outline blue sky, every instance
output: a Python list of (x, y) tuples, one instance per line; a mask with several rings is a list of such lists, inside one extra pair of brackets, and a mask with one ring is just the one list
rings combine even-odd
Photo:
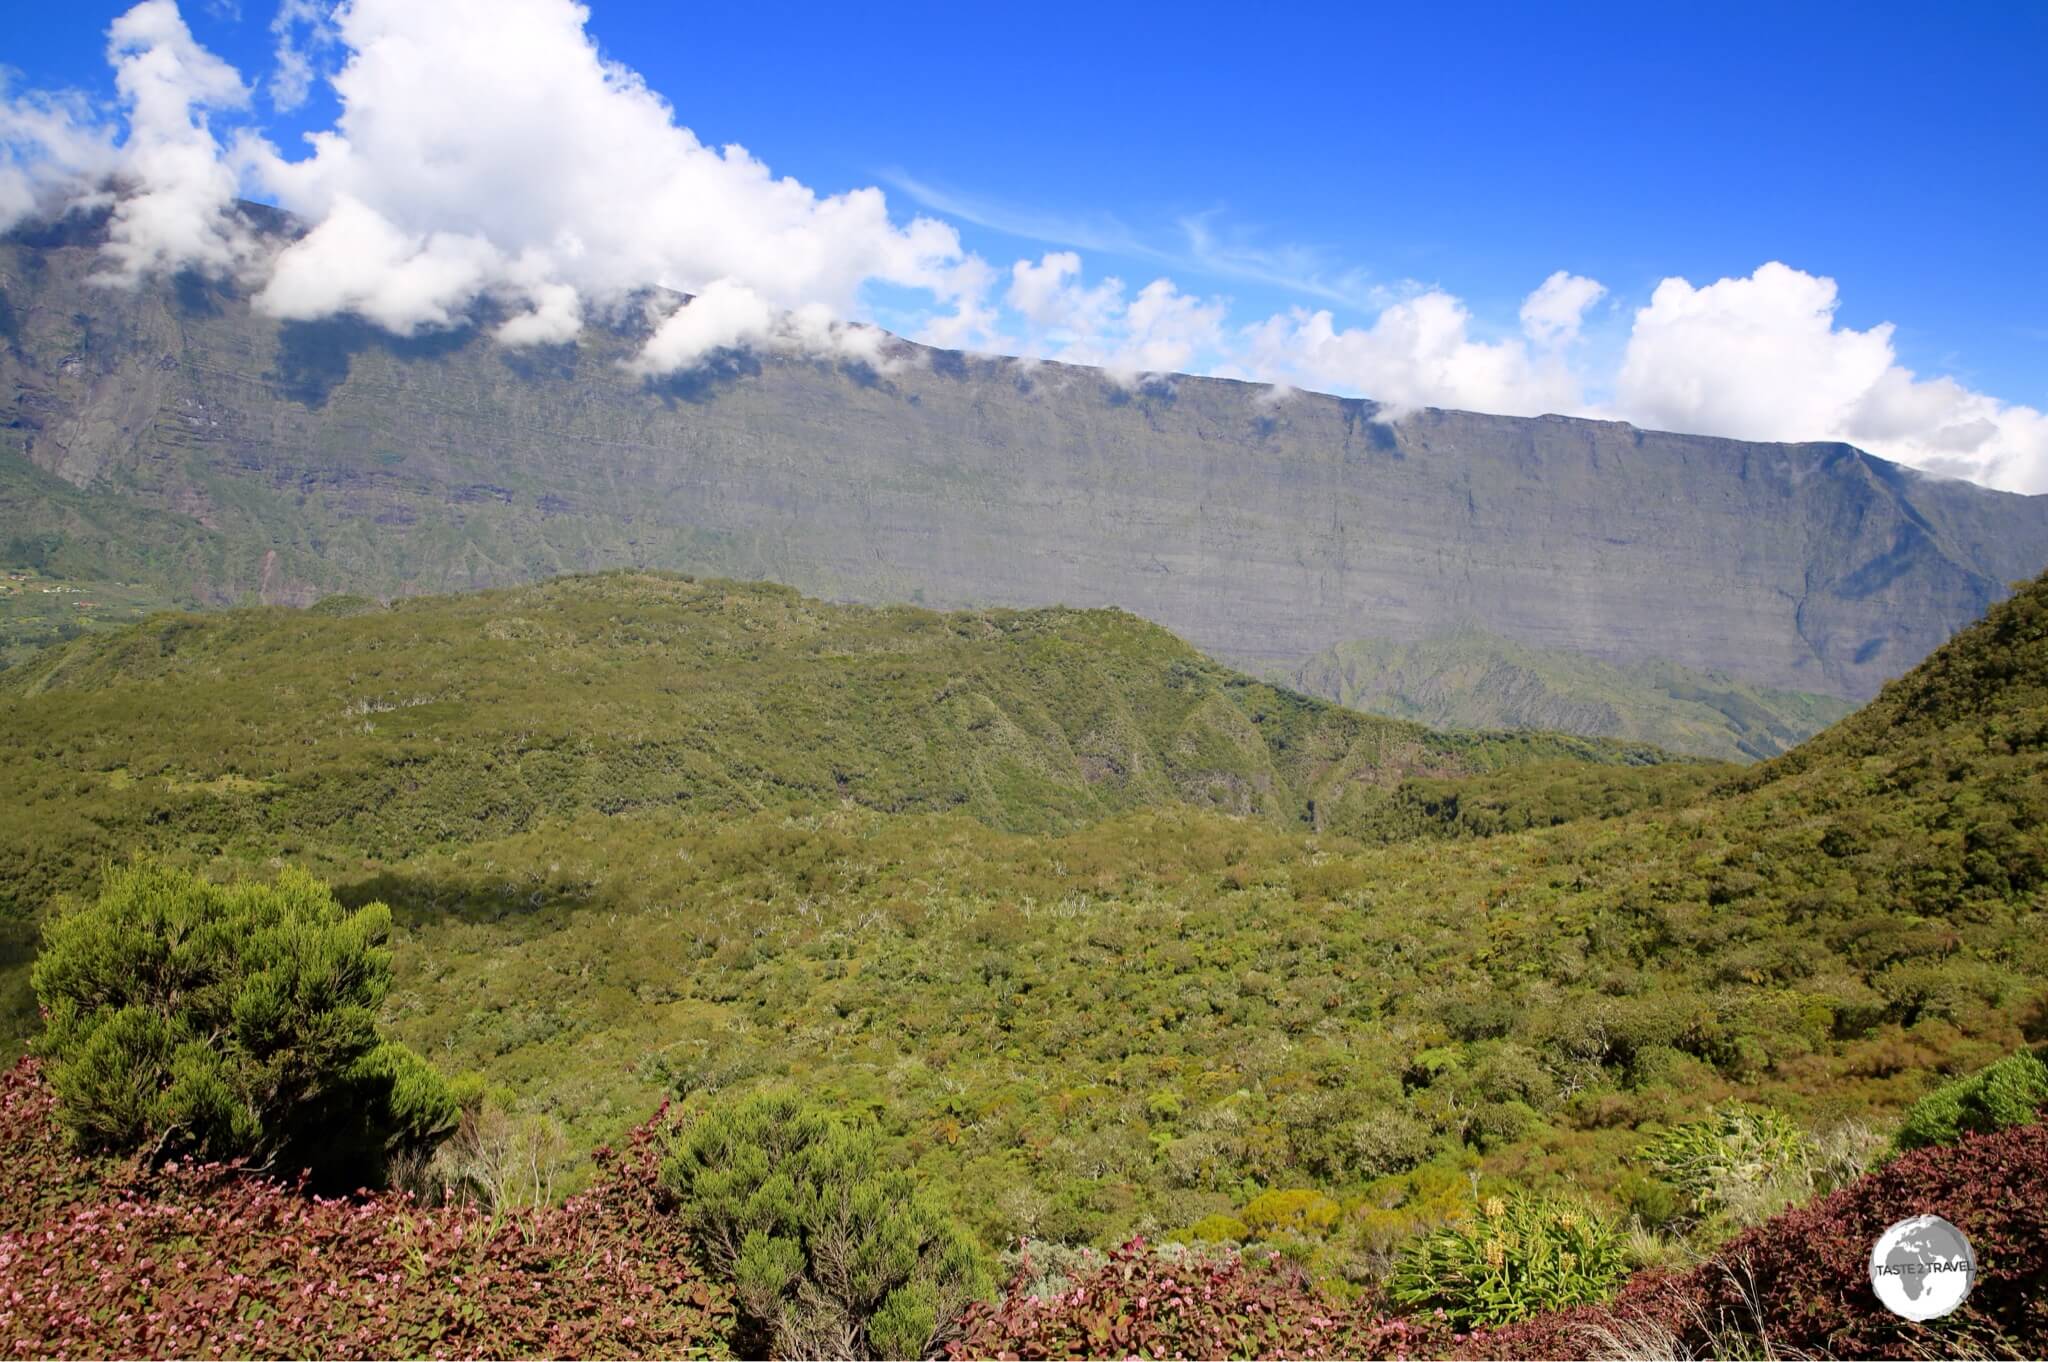
[[(1271, 7), (1005, 6), (681, 6), (593, 0), (588, 28), (604, 57), (632, 67), (706, 144), (733, 142), (824, 196), (877, 185), (895, 222), (933, 213), (993, 272), (998, 344), (1087, 360), (1116, 346), (1076, 344), (1067, 322), (1039, 335), (1003, 299), (1012, 265), (1069, 247), (1081, 258), (1075, 288), (1115, 275), (1132, 295), (1155, 277), (1219, 309), (1211, 333), (1232, 338), (1264, 318), (1328, 309), (1334, 341), (1293, 382), (1362, 391), (1383, 385), (1367, 332), (1384, 307), (1426, 293), (1455, 299), (1471, 342), (1518, 344), (1522, 300), (1557, 270), (1604, 285), (1570, 342), (1571, 388), (1523, 385), (1535, 406), (1565, 391), (1586, 411), (1614, 403), (1636, 316), (1662, 280), (1745, 280), (1769, 261), (1837, 282), (1832, 325), (1852, 334), (1889, 322), (1890, 362), (1923, 382), (1942, 375), (2001, 409), (2048, 407), (2048, 79), (2048, 5)], [(75, 88), (113, 99), (103, 31), (125, 5), (14, 6), (4, 52), (18, 88)], [(185, 0), (180, 11), (194, 38), (259, 87), (272, 67), (271, 0)], [(318, 85), (303, 108), (280, 113), (261, 97), (237, 116), (296, 158), (299, 132), (332, 125), (340, 104)], [(854, 310), (914, 333), (920, 306), (899, 279), (864, 283)], [(1268, 376), (1234, 340), (1197, 343), (1187, 367)], [(1639, 400), (1611, 412), (1744, 427), (1743, 414)], [(1848, 430), (1785, 429), (1786, 439), (1894, 430), (1864, 406)], [(349, 50), (334, 42), (310, 51), (331, 72)], [(1444, 397), (1482, 396), (1510, 389), (1450, 383)], [(1674, 332), (1665, 355), (1692, 344)]]

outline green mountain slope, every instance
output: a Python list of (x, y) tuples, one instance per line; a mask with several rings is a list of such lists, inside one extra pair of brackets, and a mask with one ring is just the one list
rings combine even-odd
[[(422, 1051), (499, 1076), (584, 1142), (604, 1138), (656, 1099), (791, 1082), (850, 1109), (870, 1110), (933, 1185), (949, 1186), (990, 1243), (1029, 1233), (1104, 1242), (1135, 1231), (1169, 1234), (1275, 1187), (1319, 1187), (1348, 1209), (1314, 1247), (1323, 1269), (1370, 1276), (1394, 1237), (1456, 1209), (1474, 1171), (1526, 1185), (1567, 1184), (1622, 1210), (1656, 1207), (1628, 1160), (1649, 1134), (1729, 1098), (1770, 1103), (1844, 1149), (1947, 1076), (2048, 1034), (2048, 582), (2040, 582), (1960, 637), (1862, 714), (1785, 758), (1741, 772), (1706, 801), (1484, 838), (1375, 845), (1177, 806), (1128, 813), (1054, 836), (1005, 833), (961, 816), (848, 811), (569, 820), (351, 875), (347, 895), (393, 902), (407, 924), (392, 1025)], [(1507, 774), (1427, 783), (1451, 803)]]
[[(119, 633), (81, 640), (0, 674), (0, 909), (17, 963), (28, 949), (28, 925), (56, 894), (86, 884), (103, 860), (140, 847), (255, 864), (280, 853), (349, 866), (515, 834), (546, 818), (684, 812), (728, 814), (849, 804), (889, 813), (958, 811), (1005, 831), (1057, 831), (1139, 807), (1183, 803), (1292, 828), (1342, 830), (1373, 838), (1474, 830), (1412, 798), (1403, 781), (1529, 767), (1571, 785), (1574, 801), (1631, 806), (1701, 788), (1715, 773), (1696, 766), (1585, 781), (1574, 773), (1587, 763), (1628, 767), (1666, 760), (1649, 747), (1550, 735), (1453, 736), (1343, 710), (1227, 671), (1157, 627), (1116, 611), (939, 612), (823, 605), (780, 587), (614, 574), (462, 597), (408, 599), (390, 608), (339, 598), (311, 608), (161, 616)], [(1524, 798), (1491, 818), (1547, 818)]]
[(1296, 668), (1274, 673), (1294, 688), (1367, 712), (1415, 720), (1437, 728), (1560, 731), (1628, 739), (1705, 757), (1742, 761), (1774, 756), (1851, 712), (1855, 706), (1834, 697), (1753, 686), (1721, 673), (1701, 673), (1658, 659), (1617, 666), (1567, 650), (1534, 648), (1474, 628), (1420, 641), (1358, 640), (1334, 646)]
[[(616, 576), (450, 600), (164, 619), (64, 648), (7, 679), (0, 734), (9, 882), (149, 844), (215, 869), (261, 872), (269, 856), (312, 863), (351, 901), (386, 900), (402, 924), (388, 1025), (423, 1053), (510, 1086), (522, 1116), (565, 1126), (575, 1148), (613, 1137), (657, 1101), (786, 1082), (878, 1120), (894, 1146), (994, 1244), (1028, 1232), (1074, 1241), (1179, 1230), (1272, 1188), (1319, 1187), (1345, 1208), (1313, 1247), (1319, 1268), (1366, 1279), (1401, 1232), (1453, 1211), (1480, 1178), (1572, 1187), (1623, 1209), (1650, 1205), (1627, 1160), (1649, 1132), (1728, 1098), (1770, 1102), (1817, 1132), (1892, 1114), (1938, 1081), (2048, 1032), (2048, 581), (2031, 584), (1854, 717), (1787, 755), (1744, 770), (1519, 762), (1556, 740), (1438, 738), (1247, 682), (1125, 615), (1064, 611), (948, 615), (827, 607), (775, 589)], [(1663, 772), (1675, 785), (1604, 802), (1603, 789)], [(1472, 836), (1395, 838), (1406, 820)], [(1564, 804), (1613, 815), (1554, 821)]]

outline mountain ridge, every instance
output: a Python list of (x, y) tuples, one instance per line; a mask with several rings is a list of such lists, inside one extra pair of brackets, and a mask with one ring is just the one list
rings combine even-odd
[[(1569, 648), (1617, 664), (1657, 657), (1769, 686), (1864, 699), (2048, 561), (2048, 502), (1920, 476), (1841, 444), (1761, 445), (1557, 416), (1518, 418), (1429, 409), (1390, 422), (1374, 403), (1183, 375), (1123, 386), (1095, 369), (967, 355), (890, 341), (885, 364), (727, 353), (696, 372), (644, 381), (625, 370), (645, 320), (587, 328), (577, 345), (512, 352), (468, 327), (401, 340), (354, 319), (286, 324), (258, 315), (234, 285), (188, 275), (129, 292), (89, 283), (96, 256), (90, 224), (0, 242), (0, 459), (144, 517), (181, 548), (151, 570), (186, 599), (214, 605), (250, 598), (302, 604), (337, 590), (388, 596), (513, 584), (574, 571), (644, 567), (783, 582), (827, 599), (968, 608), (1118, 605), (1162, 624), (1211, 654), (1291, 666), (1349, 638), (1417, 639), (1460, 617), (1528, 646)], [(104, 555), (111, 531), (74, 527), (71, 534)]]

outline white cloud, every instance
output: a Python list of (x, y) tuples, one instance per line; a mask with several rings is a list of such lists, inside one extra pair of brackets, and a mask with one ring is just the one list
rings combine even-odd
[(309, 96), (316, 74), (315, 53), (336, 43), (336, 36), (326, 0), (281, 0), (270, 26), (274, 44), (275, 68), (266, 88), (273, 106), (282, 112), (300, 108)]
[(1033, 327), (1050, 332), (1064, 332), (1071, 336), (1094, 337), (1103, 331), (1122, 308), (1122, 282), (1111, 277), (1092, 289), (1081, 287), (1082, 263), (1079, 255), (1073, 251), (1047, 252), (1037, 264), (1024, 259), (1015, 262), (1005, 301)]
[(1383, 309), (1370, 327), (1339, 328), (1331, 312), (1296, 309), (1244, 329), (1248, 369), (1271, 380), (1365, 394), (1387, 407), (1396, 416), (1421, 406), (1453, 407), (1521, 415), (1575, 411), (1582, 405), (1579, 379), (1557, 355), (1537, 354), (1520, 337), (1488, 342), (1471, 336), (1471, 315), (1461, 300), (1436, 289)]
[(1636, 316), (1614, 392), (1617, 411), (1639, 425), (1759, 440), (1840, 440), (1921, 469), (2018, 491), (2048, 491), (2048, 418), (2033, 408), (2005, 404), (1947, 378), (1924, 380), (1897, 364), (1889, 322), (1861, 331), (1835, 325), (1838, 294), (1835, 282), (1772, 261), (1748, 276), (1696, 287), (1681, 278), (1666, 278)]
[[(1557, 270), (1527, 295), (1513, 327), (1488, 328), (1441, 288), (1390, 296), (1306, 250), (1260, 248), (1189, 218), (1179, 264), (1361, 308), (1364, 323), (1301, 308), (1232, 328), (1225, 300), (1185, 293), (1163, 276), (1133, 291), (1117, 276), (1090, 277), (1079, 252), (1058, 249), (1000, 270), (963, 248), (954, 227), (928, 216), (899, 223), (876, 188), (826, 195), (772, 171), (741, 146), (706, 147), (632, 70), (601, 57), (573, 0), (277, 0), (271, 103), (295, 107), (332, 50), (338, 121), (289, 156), (244, 125), (224, 152), (214, 121), (248, 115), (251, 97), (237, 72), (195, 42), (173, 0), (142, 0), (108, 31), (121, 117), (113, 120), (80, 96), (0, 90), (0, 230), (31, 214), (111, 205), (105, 279), (119, 283), (185, 268), (241, 275), (265, 312), (299, 320), (352, 313), (399, 334), (469, 324), (480, 301), (510, 316), (492, 334), (505, 346), (570, 343), (591, 315), (616, 314), (651, 284), (692, 296), (659, 314), (635, 368), (665, 374), (734, 347), (832, 354), (885, 369), (900, 361), (876, 328), (853, 323), (872, 302), (901, 329), (937, 346), (1007, 350), (1103, 367), (1120, 381), (1189, 369), (1369, 395), (1396, 414), (1426, 404), (1521, 414), (1586, 411), (1586, 391), (1613, 393), (1598, 410), (1649, 425), (1756, 439), (1841, 439), (1921, 468), (2021, 490), (2048, 491), (2048, 417), (1941, 378), (1922, 379), (1896, 361), (1891, 326), (1838, 327), (1835, 282), (1777, 264), (1701, 287), (1667, 278), (1635, 315), (1617, 370), (1593, 359), (1611, 347), (1579, 344), (1582, 332), (1620, 326), (1599, 281)], [(308, 224), (301, 239), (259, 246), (230, 209), (244, 186), (269, 193)], [(1110, 223), (1101, 248), (1168, 263)]]
[(719, 280), (675, 311), (657, 328), (635, 365), (643, 374), (660, 374), (688, 368), (718, 350), (746, 347), (765, 341), (776, 327), (777, 311), (749, 288), (729, 280)]
[(1199, 358), (1213, 358), (1224, 339), (1225, 303), (1183, 294), (1170, 279), (1157, 278), (1127, 299), (1124, 282), (1112, 275), (1091, 286), (1083, 284), (1081, 258), (1072, 251), (1048, 252), (1037, 263), (1021, 260), (1014, 264), (1005, 301), (1025, 323), (1028, 335), (1023, 347), (1042, 357), (1103, 367), (1116, 381), (1128, 384), (1141, 376), (1187, 370)]
[(1524, 333), (1537, 344), (1546, 346), (1568, 344), (1578, 339), (1585, 313), (1607, 290), (1598, 281), (1559, 270), (1549, 276), (1523, 302), (1519, 314)]
[(81, 95), (27, 91), (15, 96), (7, 90), (6, 71), (0, 68), (0, 231), (7, 231), (25, 218), (77, 205), (113, 170), (118, 156), (113, 129), (104, 124)]
[(971, 253), (964, 255), (942, 275), (941, 281), (934, 291), (939, 297), (952, 299), (953, 311), (930, 318), (917, 333), (917, 338), (926, 344), (947, 349), (988, 348), (999, 343), (1000, 321), (997, 311), (989, 302), (988, 295), (996, 276), (988, 263)]
[[(584, 303), (610, 304), (649, 283), (720, 299), (712, 308), (736, 318), (743, 295), (782, 312), (817, 304), (847, 316), (870, 280), (928, 291), (942, 306), (969, 303), (958, 267), (965, 257), (954, 228), (924, 217), (898, 227), (875, 188), (825, 196), (771, 171), (741, 147), (704, 147), (632, 70), (603, 60), (585, 30), (586, 10), (567, 0), (354, 0), (334, 17), (336, 38), (350, 55), (332, 80), (343, 109), (335, 129), (313, 135), (311, 155), (293, 161), (253, 138), (241, 146), (241, 161), (284, 206), (319, 224), (306, 240), (286, 250), (258, 305), (282, 315), (348, 307), (396, 329), (440, 324), (485, 293), (523, 302), (531, 312), (498, 332), (507, 344), (557, 338)], [(641, 358), (642, 366), (691, 353), (689, 345), (664, 345)], [(725, 334), (706, 315), (678, 335)], [(573, 312), (561, 287), (577, 290)]]
[(1226, 309), (1219, 300), (1204, 300), (1180, 293), (1171, 280), (1160, 278), (1145, 286), (1124, 311), (1121, 339), (1097, 361), (1114, 372), (1167, 373), (1186, 369), (1199, 353), (1220, 341)]
[(230, 213), (238, 186), (208, 125), (208, 110), (245, 108), (249, 96), (235, 70), (194, 41), (173, 0), (145, 0), (115, 20), (108, 33), (108, 55), (129, 122), (114, 174), (124, 184), (110, 220), (107, 252), (115, 281), (132, 282), (147, 273), (192, 267), (219, 274), (233, 269), (246, 253), (246, 239)]
[[(408, 233), (352, 195), (343, 192), (330, 203), (317, 226), (278, 255), (256, 304), (271, 315), (290, 320), (312, 320), (351, 312), (397, 334), (409, 335), (423, 328), (453, 326), (459, 312), (506, 270), (498, 249), (479, 236), (440, 232), (429, 234)], [(537, 321), (519, 333), (537, 339), (541, 327)], [(547, 306), (559, 312), (559, 299), (550, 298)]]

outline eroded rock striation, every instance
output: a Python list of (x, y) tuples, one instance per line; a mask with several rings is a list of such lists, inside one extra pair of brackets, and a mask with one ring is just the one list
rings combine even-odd
[(735, 354), (706, 370), (650, 383), (623, 367), (645, 322), (589, 330), (575, 346), (511, 351), (475, 327), (400, 340), (354, 320), (284, 324), (257, 314), (232, 286), (188, 276), (133, 291), (97, 285), (90, 223), (0, 243), (0, 502), (12, 522), (0, 544), (93, 557), (203, 601), (308, 601), (334, 591), (387, 595), (517, 583), (568, 571), (630, 565), (776, 580), (835, 599), (958, 605), (1121, 605), (1231, 659), (1291, 666), (1347, 639), (1423, 639), (1455, 620), (1530, 646), (1570, 649), (1621, 664), (1661, 658), (1775, 687), (1867, 697), (2048, 561), (2048, 501), (1925, 478), (1841, 444), (1765, 444), (1643, 431), (1621, 423), (1426, 410), (1389, 422), (1372, 403), (1181, 375), (1125, 388), (1094, 369), (976, 357), (899, 343), (885, 367)]

